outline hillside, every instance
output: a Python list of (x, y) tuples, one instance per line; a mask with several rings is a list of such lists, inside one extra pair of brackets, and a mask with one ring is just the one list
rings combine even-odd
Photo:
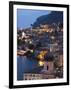
[(63, 23), (63, 12), (61, 11), (52, 11), (50, 14), (41, 16), (37, 18), (37, 19), (33, 24), (33, 28), (39, 27), (41, 23), (42, 25), (45, 24), (59, 23), (57, 22)]

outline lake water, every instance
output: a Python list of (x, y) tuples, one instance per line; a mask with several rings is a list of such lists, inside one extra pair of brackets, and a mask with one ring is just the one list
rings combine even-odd
[(27, 56), (17, 56), (17, 80), (23, 80), (24, 76), (24, 73), (27, 72), (32, 72), (30, 71), (34, 70), (34, 68), (38, 67), (38, 61), (34, 59), (30, 58), (25, 57)]

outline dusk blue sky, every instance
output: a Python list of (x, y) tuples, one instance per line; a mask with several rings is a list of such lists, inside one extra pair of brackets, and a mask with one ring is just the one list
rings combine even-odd
[(30, 27), (30, 25), (34, 23), (39, 16), (45, 15), (50, 13), (50, 11), (46, 10), (38, 10), (24, 9), (17, 9), (17, 28), (22, 29), (20, 28), (25, 28)]

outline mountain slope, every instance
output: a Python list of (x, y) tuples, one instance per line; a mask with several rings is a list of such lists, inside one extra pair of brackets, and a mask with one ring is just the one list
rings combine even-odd
[(36, 27), (40, 26), (40, 24), (46, 24), (59, 23), (57, 22), (63, 23), (63, 12), (61, 11), (52, 11), (50, 14), (41, 16), (37, 18), (37, 19), (33, 24), (33, 28), (37, 28)]

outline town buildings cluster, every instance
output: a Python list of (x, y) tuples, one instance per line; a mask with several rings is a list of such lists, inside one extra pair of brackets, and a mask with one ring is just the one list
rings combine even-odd
[[(23, 79), (26, 80), (44, 79), (60, 78), (63, 78), (63, 24), (59, 23), (57, 24), (53, 23), (52, 25), (46, 25), (48, 24), (42, 25), (39, 26), (41, 27), (36, 27), (35, 29), (33, 28), (29, 28), (21, 30), (17, 30), (17, 54), (21, 56), (26, 56), (28, 58), (33, 58), (34, 61), (34, 57), (38, 62), (38, 66), (36, 70), (28, 71), (30, 72), (25, 72), (24, 76), (23, 74)], [(43, 69), (40, 69), (41, 68)]]

